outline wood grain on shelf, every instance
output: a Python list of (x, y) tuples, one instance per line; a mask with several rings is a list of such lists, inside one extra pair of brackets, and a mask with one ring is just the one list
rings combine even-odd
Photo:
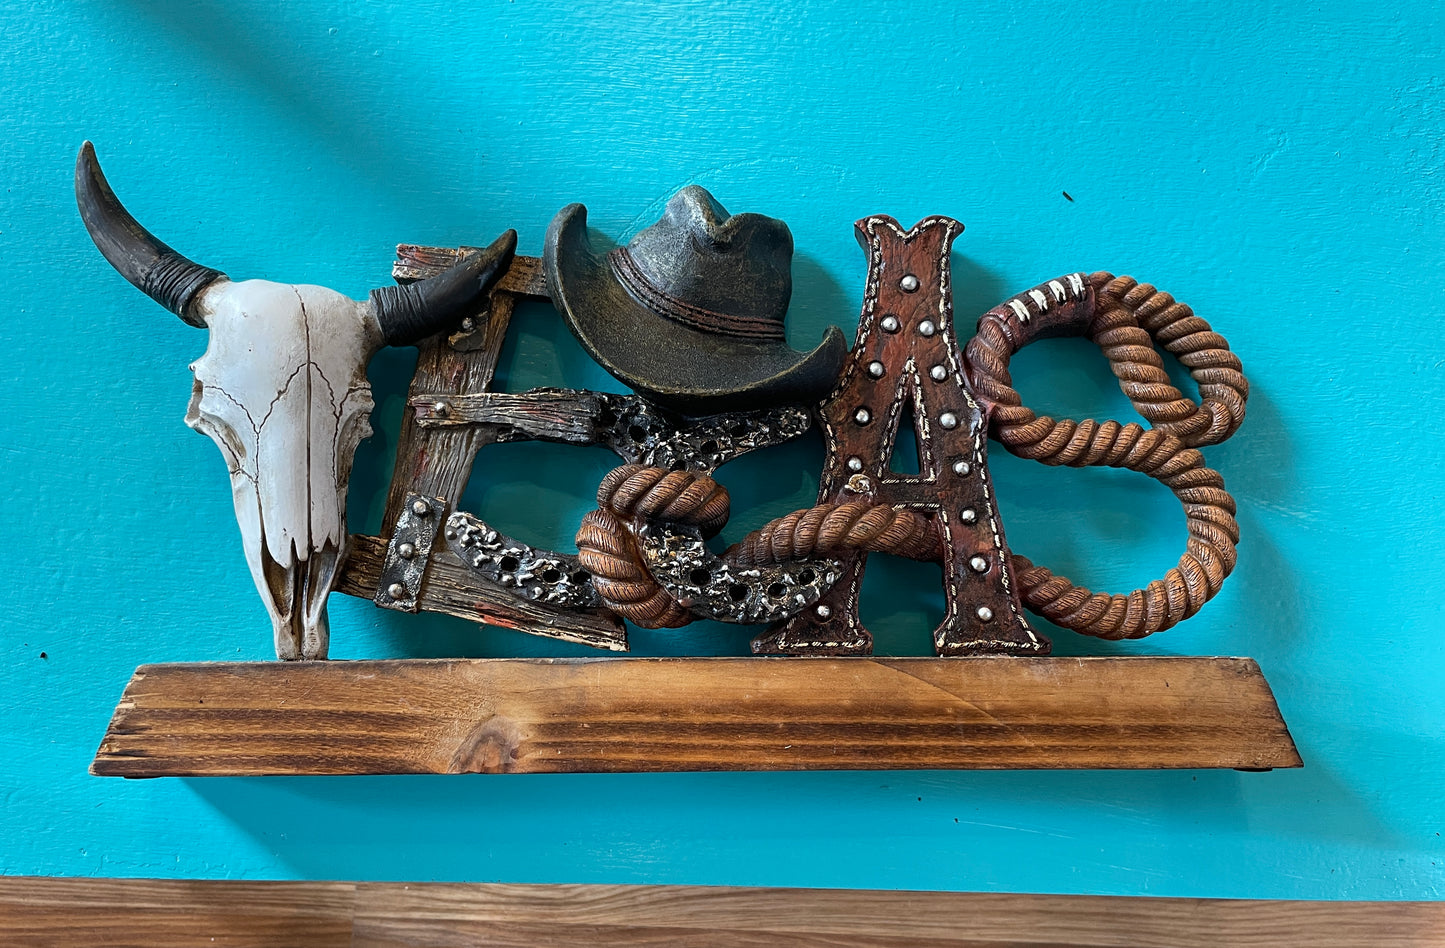
[(1267, 768), (1300, 766), (1300, 759), (1258, 666), (1247, 658), (988, 658), (659, 658), (402, 660), (348, 662), (167, 664), (140, 666), (123, 695), (91, 769), (96, 775), (136, 777), (222, 775), (1013, 768)]
[(1421, 948), (1445, 944), (1445, 904), (1417, 902), (1319, 902), (670, 886), (440, 884), (210, 881), (0, 877), (0, 944), (56, 948), (143, 946), (150, 948), (313, 946), (321, 948), (398, 948), (485, 946), (492, 948), (640, 948), (645, 945), (672, 948), (999, 948), (1003, 946), (1119, 948), (1254, 948), (1307, 945), (1311, 948)]

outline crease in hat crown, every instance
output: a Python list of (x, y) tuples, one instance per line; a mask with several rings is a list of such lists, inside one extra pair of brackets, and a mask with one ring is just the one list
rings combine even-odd
[[(728, 327), (732, 321), (756, 322), (756, 333), (782, 339), (782, 326), (791, 297), (792, 234), (784, 222), (755, 213), (732, 215), (704, 188), (692, 184), (671, 197), (660, 220), (608, 255), (615, 273), (640, 302), (667, 318), (679, 318), (678, 313), (711, 313), (722, 317), (715, 331), (734, 334)], [(682, 321), (701, 329), (693, 321), (683, 317)], [(736, 332), (747, 337), (754, 332)]]

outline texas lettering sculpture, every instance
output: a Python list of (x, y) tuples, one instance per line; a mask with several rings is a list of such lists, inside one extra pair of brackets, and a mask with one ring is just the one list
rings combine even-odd
[[(757, 214), (730, 214), (704, 188), (689, 186), (670, 199), (662, 218), (621, 247), (594, 243), (582, 205), (567, 206), (551, 221), (541, 260), (516, 256), (513, 230), (484, 250), (401, 246), (394, 274), (400, 283), (358, 302), (321, 287), (232, 281), (181, 256), (143, 229), (116, 200), (87, 142), (76, 165), (77, 198), (86, 227), (104, 256), (127, 280), (209, 336), (186, 421), (215, 440), (227, 460), (247, 562), (272, 619), (278, 659), (326, 658), (326, 595), (334, 589), (401, 611), (437, 611), (616, 651), (627, 650), (625, 620), (649, 628), (677, 627), (702, 618), (767, 627), (750, 644), (756, 655), (870, 656), (873, 640), (858, 618), (859, 591), (868, 553), (883, 552), (942, 564), (946, 615), (932, 636), (937, 656), (1044, 656), (1051, 644), (1026, 618), (1026, 609), (1079, 633), (1112, 639), (1143, 637), (1191, 617), (1218, 589), (1235, 564), (1235, 503), (1196, 448), (1228, 439), (1242, 422), (1248, 386), (1225, 340), (1168, 293), (1106, 273), (1073, 273), (1041, 284), (986, 312), (962, 348), (953, 322), (949, 253), (962, 224), (932, 216), (906, 230), (886, 215), (855, 224), (869, 267), (858, 331), (851, 351), (836, 326), (809, 352), (793, 350), (782, 333), (791, 293), (792, 237), (785, 223)], [(1011, 552), (996, 505), (986, 455), (990, 436), (1020, 456), (1055, 465), (1124, 467), (1159, 479), (1181, 499), (1190, 531), (1186, 552), (1163, 578), (1123, 596), (1090, 592)], [(522, 439), (607, 446), (623, 461), (598, 485), (598, 508), (581, 519), (574, 553), (538, 549), (456, 508), (478, 452), (488, 444)], [(1010, 385), (1009, 358), (1034, 339), (1083, 334), (1098, 344), (1146, 425), (1038, 418)], [(379, 346), (421, 345), (387, 508), (385, 537), (347, 536), (343, 503), (354, 450), (370, 432), (366, 363)], [(719, 555), (706, 546), (729, 519), (729, 493), (712, 475), (729, 459), (792, 439), (817, 423), (827, 449), (817, 504), (764, 525)], [(578, 390), (492, 391), (492, 374), (513, 306), (522, 295), (549, 299), (591, 357), (636, 393), (629, 396)], [(508, 731), (506, 761), (490, 761), (496, 736), (488, 724), (484, 746), (435, 769), (513, 769), (526, 740)], [(895, 439), (908, 418), (918, 438), (919, 474), (890, 471)], [(1180, 360), (1201, 387), (1198, 403), (1169, 383), (1156, 343)], [(556, 769), (707, 769), (748, 765), (725, 754), (726, 762), (605, 766), (594, 760)], [(684, 673), (701, 682), (736, 660), (693, 660)], [(746, 666), (744, 677), (791, 674), (784, 665)], [(1277, 754), (1261, 766), (1292, 765)]]

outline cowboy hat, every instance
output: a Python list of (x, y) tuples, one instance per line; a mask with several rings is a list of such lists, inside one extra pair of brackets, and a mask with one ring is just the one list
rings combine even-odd
[(578, 340), (600, 365), (640, 394), (681, 413), (694, 415), (818, 401), (831, 389), (848, 349), (840, 329), (831, 326), (819, 346), (807, 354), (788, 347), (782, 328), (791, 293), (792, 236), (784, 222), (756, 214), (730, 215), (704, 188), (695, 185), (683, 189), (669, 201), (661, 220), (637, 234), (626, 246), (602, 250), (593, 246), (586, 229), (586, 207), (573, 203), (558, 213), (547, 231), (543, 264), (549, 295)]

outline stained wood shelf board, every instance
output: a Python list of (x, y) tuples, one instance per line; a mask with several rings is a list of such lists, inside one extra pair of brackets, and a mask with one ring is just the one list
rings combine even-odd
[(682, 658), (500, 659), (160, 664), (138, 667), (122, 697), (90, 770), (96, 775), (135, 777), (248, 775), (934, 769), (1149, 768), (1272, 769), (1302, 763), (1257, 663), (1244, 658), (982, 658)]
[(224, 948), (422, 948), (426, 946), (513, 948), (659, 948), (901, 948), (914, 945), (929, 948), (1083, 948), (1296, 948), (1421, 948), (1445, 943), (1445, 902), (1323, 902), (858, 890), (780, 889), (681, 886), (433, 884), (9, 877), (0, 879), (0, 944), (55, 948), (220, 946)]

